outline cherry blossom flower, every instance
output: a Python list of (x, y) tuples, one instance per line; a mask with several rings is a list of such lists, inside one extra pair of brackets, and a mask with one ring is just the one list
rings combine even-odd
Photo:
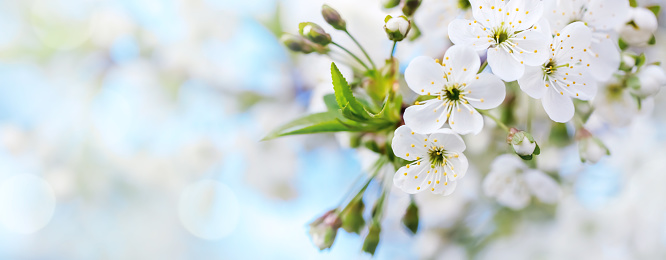
[(449, 129), (441, 129), (429, 135), (421, 134), (415, 132), (407, 126), (400, 126), (395, 132), (392, 144), (393, 151), (398, 157), (413, 162), (400, 168), (394, 176), (394, 184), (403, 191), (412, 194), (427, 190), (437, 194), (448, 195), (452, 193), (457, 185), (456, 181), (464, 177), (468, 168), (468, 161), (463, 152), (466, 148), (465, 144), (461, 137)]
[(543, 202), (552, 204), (558, 201), (561, 193), (561, 189), (556, 181), (546, 174), (538, 170), (528, 168), (521, 159), (513, 155), (505, 154), (499, 156), (493, 161), (490, 172), (483, 181), (483, 190), (486, 195), (497, 199), (498, 203), (516, 210), (524, 208), (529, 204), (531, 195), (533, 195)]
[(534, 66), (542, 63), (547, 59), (548, 37), (542, 31), (538, 31), (535, 24), (541, 19), (543, 11), (542, 1), (522, 0), (501, 1), (483, 0), (470, 1), (472, 7), (474, 20), (456, 19), (449, 24), (449, 36), (452, 43), (474, 47), (478, 52), (489, 48), (487, 56), (488, 64), (492, 69), (493, 73), (505, 81), (514, 81), (522, 76), (526, 65)]
[(490, 109), (498, 106), (504, 101), (506, 89), (503, 82), (494, 75), (487, 73), (476, 74), (480, 66), (480, 59), (478, 55), (473, 49), (457, 45), (450, 47), (447, 51), (441, 64), (431, 58), (422, 56), (414, 59), (408, 66), (405, 72), (405, 79), (409, 87), (418, 94), (436, 96), (432, 99), (407, 108), (404, 115), (405, 124), (418, 133), (430, 133), (440, 129), (447, 121), (453, 130), (460, 134), (479, 133), (483, 127), (483, 119), (476, 109)]
[(540, 99), (545, 110), (550, 118), (557, 122), (567, 122), (574, 116), (574, 105), (571, 98), (577, 98), (583, 100), (590, 100), (595, 96), (597, 89), (596, 81), (590, 76), (589, 65), (583, 61), (584, 56), (590, 51), (591, 31), (583, 22), (577, 22), (569, 25), (556, 34), (550, 46), (550, 57), (547, 62), (539, 66), (527, 66), (525, 75), (518, 80), (521, 89), (533, 98)]
[(628, 0), (581, 0), (561, 1), (551, 0), (546, 2), (546, 7), (543, 15), (549, 20), (553, 30), (557, 33), (570, 23), (578, 21), (585, 23), (592, 31), (592, 37), (591, 46), (589, 46), (586, 60), (590, 65), (591, 73), (598, 81), (607, 81), (611, 76), (619, 67), (621, 59), (619, 49), (617, 45), (617, 36), (614, 30), (626, 22), (629, 15), (630, 6)]

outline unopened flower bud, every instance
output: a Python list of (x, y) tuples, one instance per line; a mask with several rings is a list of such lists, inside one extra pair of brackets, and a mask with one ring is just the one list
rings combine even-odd
[(409, 32), (411, 28), (411, 23), (406, 16), (402, 16), (394, 17), (387, 15), (385, 19), (385, 23), (384, 28), (387, 34), (389, 39), (393, 41), (402, 41), (406, 37)]
[(641, 7), (630, 9), (631, 18), (630, 16), (631, 21), (623, 26), (620, 31), (621, 37), (627, 44), (637, 46), (645, 46), (651, 38), (652, 38), (658, 27), (658, 23), (657, 18), (652, 11)]
[(398, 6), (400, 4), (400, 0), (382, 0), (381, 3), (384, 8), (389, 9)]
[(335, 240), (337, 234), (337, 230), (341, 227), (342, 223), (339, 214), (336, 210), (331, 210), (311, 223), (309, 225), (309, 234), (311, 237), (313, 243), (321, 250), (325, 249), (330, 248)]
[(419, 218), (418, 207), (414, 201), (411, 201), (410, 205), (407, 208), (405, 214), (402, 219), (402, 222), (408, 230), (410, 230), (412, 234), (416, 234), (419, 224)]
[(514, 150), (522, 159), (527, 160), (531, 160), (533, 157), (533, 155), (540, 155), (540, 149), (534, 138), (528, 133), (511, 127), (509, 134), (507, 138), (507, 142), (511, 144)]
[(323, 28), (316, 24), (311, 22), (304, 22), (299, 24), (299, 33), (304, 37), (308, 39), (312, 42), (320, 45), (325, 46), (331, 43), (331, 37)]
[(364, 227), (365, 223), (363, 216), (363, 211), (365, 210), (365, 206), (361, 197), (352, 200), (348, 206), (343, 210), (341, 214), (342, 224), (342, 228), (346, 231), (350, 233), (355, 233), (360, 234), (361, 229)]
[(632, 71), (632, 70), (636, 65), (636, 59), (635, 55), (625, 52), (622, 54), (621, 61), (622, 61), (620, 67), (621, 70), (626, 71)]
[(610, 155), (610, 152), (606, 146), (599, 139), (595, 137), (585, 129), (581, 128), (578, 132), (577, 135), (579, 150), (580, 157), (582, 162), (586, 162), (597, 163), (603, 156)]
[(281, 41), (286, 47), (295, 52), (301, 52), (306, 54), (310, 53), (314, 51), (314, 49), (310, 43), (309, 44), (308, 40), (300, 36), (289, 34), (283, 34), (280, 39)]
[(373, 256), (379, 243), (380, 238), (381, 226), (379, 222), (377, 221), (373, 221), (369, 228), (369, 232), (364, 241), (362, 249), (363, 251), (371, 254)]
[(659, 66), (655, 65), (649, 65), (640, 69), (640, 71), (636, 74), (641, 85), (636, 88), (632, 88), (631, 90), (633, 94), (641, 98), (644, 98), (656, 95), (662, 87), (666, 85), (666, 74), (663, 69)]
[(405, 15), (409, 17), (413, 16), (416, 11), (420, 5), (422, 1), (420, 0), (406, 0), (404, 5), (402, 9), (404, 15)]
[(322, 11), (321, 12), (323, 17), (327, 23), (336, 29), (339, 30), (345, 31), (346, 29), (346, 22), (337, 11), (329, 6), (324, 4), (322, 7)]

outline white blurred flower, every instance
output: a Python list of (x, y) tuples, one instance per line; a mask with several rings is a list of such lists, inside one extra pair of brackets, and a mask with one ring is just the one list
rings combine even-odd
[(616, 126), (627, 126), (639, 112), (637, 100), (631, 94), (621, 83), (614, 79), (602, 85), (593, 102), (594, 109), (594, 113), (598, 115), (606, 122)]
[(617, 40), (614, 29), (627, 21), (629, 6), (629, 1), (625, 0), (577, 0), (575, 1), (545, 1), (546, 5), (544, 15), (548, 19), (553, 30), (556, 33), (572, 22), (580, 21), (586, 24), (592, 31), (592, 40), (590, 48), (587, 52), (587, 57), (586, 62), (590, 64), (591, 73), (597, 80), (602, 81), (608, 80), (619, 67), (620, 63), (620, 52), (617, 46)]
[(636, 89), (631, 89), (633, 94), (639, 97), (644, 98), (656, 95), (662, 87), (666, 86), (666, 73), (663, 68), (657, 65), (649, 65), (639, 69), (641, 70), (637, 73), (640, 83), (640, 88)]
[(466, 157), (462, 152), (466, 149), (465, 145), (461, 137), (449, 129), (441, 129), (429, 135), (419, 134), (414, 132), (407, 126), (401, 126), (395, 131), (395, 135), (392, 142), (392, 147), (395, 154), (401, 158), (413, 162), (400, 168), (394, 176), (394, 184), (403, 191), (412, 194), (420, 192), (427, 189), (436, 194), (448, 195), (452, 193), (457, 185), (456, 180), (463, 178), (467, 171), (469, 165)]
[(574, 116), (574, 105), (571, 99), (591, 100), (595, 95), (597, 90), (596, 81), (590, 77), (589, 64), (582, 63), (589, 50), (591, 38), (591, 31), (583, 22), (577, 22), (568, 25), (555, 35), (550, 46), (550, 58), (545, 63), (538, 66), (527, 66), (525, 73), (518, 81), (521, 89), (533, 98), (542, 100), (542, 104), (549, 117), (555, 122), (567, 122)]
[(543, 32), (537, 30), (536, 24), (542, 16), (543, 10), (543, 1), (511, 0), (492, 3), (486, 0), (471, 1), (474, 20), (457, 19), (450, 23), (448, 29), (450, 38), (453, 43), (472, 47), (479, 51), (488, 49), (488, 64), (492, 69), (493, 73), (505, 81), (514, 81), (522, 76), (526, 65), (534, 66), (542, 64), (548, 57), (547, 51), (549, 39)]
[(620, 30), (620, 35), (627, 44), (637, 46), (646, 46), (649, 40), (652, 38), (658, 27), (658, 23), (657, 18), (652, 11), (641, 7), (636, 8), (631, 8), (629, 18), (630, 22), (622, 26)]
[(405, 72), (405, 79), (410, 89), (421, 95), (434, 95), (438, 97), (407, 108), (404, 115), (405, 124), (418, 133), (430, 133), (439, 129), (448, 121), (452, 129), (459, 134), (478, 134), (483, 128), (483, 117), (475, 109), (489, 109), (497, 107), (503, 102), (505, 95), (505, 87), (502, 81), (494, 75), (487, 73), (476, 74), (480, 66), (480, 60), (478, 54), (471, 48), (460, 46), (452, 46), (447, 50), (441, 65), (431, 58), (422, 56), (415, 59), (409, 64)]
[(512, 155), (506, 154), (497, 157), (492, 163), (490, 172), (483, 181), (483, 189), (485, 194), (490, 197), (496, 198), (499, 203), (510, 208), (518, 210), (524, 208), (529, 204), (531, 195), (533, 195), (543, 202), (552, 204), (557, 202), (560, 196), (561, 191), (558, 183), (546, 174), (538, 170), (529, 168), (518, 158)]
[(423, 0), (420, 6), (418, 14), (414, 16), (415, 23), (424, 36), (428, 37), (430, 35), (446, 37), (448, 32), (448, 24), (453, 20), (459, 17), (466, 19), (470, 19), (472, 15), (469, 1), (463, 0), (464, 1), (441, 0)]
[(596, 138), (589, 136), (579, 141), (579, 151), (581, 160), (593, 163), (597, 163), (601, 158), (609, 154), (609, 150), (601, 141)]

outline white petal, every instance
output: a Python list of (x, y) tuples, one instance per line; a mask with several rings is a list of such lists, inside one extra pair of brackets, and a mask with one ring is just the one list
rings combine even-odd
[(424, 134), (431, 133), (441, 128), (447, 120), (446, 114), (447, 114), (446, 107), (443, 107), (444, 101), (435, 99), (426, 101), (424, 105), (415, 105), (411, 106), (406, 109), (403, 117), (406, 125), (410, 127), (415, 132)]
[(487, 30), (484, 31), (482, 26), (480, 24), (470, 20), (460, 19), (456, 19), (451, 22), (448, 26), (448, 31), (450, 40), (455, 44), (466, 46), (473, 48), (478, 51), (486, 49), (490, 46), (489, 37), (488, 39), (489, 31)]
[(621, 60), (619, 48), (616, 46), (614, 38), (609, 36), (611, 38), (604, 38), (599, 42), (592, 42), (591, 47), (593, 52), (589, 52), (587, 56), (587, 60), (584, 59), (585, 65), (590, 64), (591, 74), (599, 81), (606, 81), (618, 70)]
[(503, 80), (507, 82), (515, 81), (523, 75), (524, 71), (524, 67), (514, 56), (504, 49), (497, 47), (488, 50), (487, 57), (488, 64), (491, 68), (493, 73)]
[(584, 21), (599, 30), (612, 30), (626, 22), (629, 15), (630, 8), (629, 1), (625, 0), (591, 0), (589, 4), (587, 5), (588, 9), (585, 14)]
[(461, 153), (466, 149), (466, 145), (461, 137), (450, 129), (446, 128), (438, 130), (429, 136), (428, 141), (429, 139), (430, 145), (428, 146), (443, 146), (445, 150), (454, 152)]
[(447, 162), (445, 167), (446, 175), (447, 179), (451, 181), (459, 180), (465, 176), (469, 166), (468, 160), (464, 154), (458, 152), (457, 157), (447, 158)]
[(503, 154), (496, 157), (491, 164), (491, 171), (504, 171), (515, 172), (519, 169), (526, 169), (527, 167), (523, 161), (516, 156), (512, 154)]
[(522, 209), (528, 205), (530, 200), (530, 194), (528, 189), (523, 181), (517, 178), (513, 178), (515, 179), (513, 182), (506, 184), (507, 186), (497, 197), (498, 202), (501, 204), (516, 210)]
[(403, 125), (396, 129), (392, 141), (392, 148), (396, 156), (404, 159), (410, 161), (416, 160), (417, 157), (425, 158), (428, 150), (424, 146), (427, 136), (413, 131), (407, 126)]
[(424, 95), (439, 93), (446, 82), (447, 81), (443, 78), (444, 74), (442, 66), (434, 61), (436, 60), (429, 57), (423, 56), (419, 56), (411, 61), (405, 71), (405, 79), (410, 89), (420, 95)]
[(440, 181), (440, 183), (435, 185), (433, 193), (438, 194), (445, 196), (452, 194), (457, 186), (457, 182), (455, 181)]
[(507, 25), (510, 21), (513, 30), (518, 31), (526, 30), (539, 21), (541, 18), (544, 10), (542, 1), (528, 0), (511, 0), (507, 6), (507, 10), (510, 14), (508, 15), (508, 19), (505, 19)]
[(449, 76), (449, 82), (453, 76), (453, 82), (461, 84), (473, 80), (480, 67), (480, 58), (474, 49), (460, 45), (454, 45), (447, 50), (443, 59), (442, 64), (445, 72), (452, 72)]
[(470, 93), (465, 95), (471, 105), (478, 109), (491, 109), (497, 107), (504, 101), (506, 94), (506, 88), (504, 82), (496, 76), (489, 73), (481, 73), (476, 76), (475, 79), (468, 84), (464, 91), (470, 91)]
[(524, 62), (525, 65), (535, 66), (545, 63), (549, 57), (549, 53), (548, 48), (550, 44), (551, 40), (550, 36), (541, 31), (531, 30), (527, 30), (517, 34), (513, 37), (511, 39), (514, 44), (513, 49), (514, 54), (517, 60)]
[(559, 32), (558, 31), (554, 38), (552, 46), (554, 50), (554, 55), (555, 61), (559, 64), (571, 63), (571, 61), (578, 62), (589, 48), (591, 43), (592, 33), (590, 29), (582, 22), (576, 22), (568, 25)]
[(597, 84), (595, 79), (590, 74), (586, 66), (578, 65), (576, 66), (559, 68), (553, 78), (557, 79), (560, 86), (564, 86), (560, 90), (571, 97), (583, 100), (590, 100), (597, 94)]
[(501, 22), (501, 20), (498, 20), (497, 13), (498, 8), (504, 8), (505, 4), (504, 2), (501, 3), (495, 0), (471, 0), (470, 2), (473, 16), (477, 21), (481, 23), (486, 27), (493, 27)]
[(524, 179), (531, 193), (535, 195), (539, 200), (545, 203), (556, 203), (559, 199), (561, 192), (559, 184), (552, 178), (546, 174), (540, 171), (536, 170), (531, 170), (524, 173)]
[(517, 81), (521, 89), (531, 97), (537, 99), (541, 99), (547, 90), (545, 84), (544, 74), (542, 66), (526, 66), (525, 72), (523, 76)]
[(571, 99), (568, 95), (563, 94), (556, 89), (552, 85), (542, 99), (542, 103), (545, 110), (549, 117), (554, 121), (562, 123), (567, 122), (573, 118), (574, 112), (574, 107), (573, 103)]
[(451, 117), (449, 123), (453, 131), (460, 134), (472, 134), (476, 135), (482, 130), (484, 123), (483, 118), (479, 112), (469, 105), (460, 104), (451, 110)]
[(505, 184), (512, 182), (515, 177), (515, 172), (509, 171), (497, 170), (493, 170), (485, 177), (482, 184), (483, 188), (484, 194), (489, 197), (496, 197), (503, 193), (508, 186)]
[(405, 192), (410, 194), (414, 194), (426, 190), (430, 184), (427, 184), (428, 179), (432, 177), (429, 172), (430, 168), (427, 164), (423, 163), (420, 165), (411, 165), (408, 169), (405, 165), (399, 169), (394, 176), (393, 180), (395, 186), (399, 188)]

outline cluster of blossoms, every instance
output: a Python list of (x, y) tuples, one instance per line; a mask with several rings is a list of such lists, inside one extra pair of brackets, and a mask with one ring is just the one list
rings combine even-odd
[[(373, 207), (364, 250), (373, 254), (379, 239), (380, 225), (391, 184), (410, 195), (425, 191), (446, 196), (452, 194), (470, 167), (465, 142), (484, 132), (484, 125), (491, 131), (503, 131), (508, 144), (497, 153), (487, 151), (494, 159), (483, 182), (483, 192), (499, 204), (515, 210), (527, 208), (532, 194), (542, 203), (555, 204), (563, 191), (557, 178), (538, 168), (533, 160), (542, 151), (532, 133), (533, 120), (539, 119), (530, 103), (540, 102), (546, 115), (540, 123), (551, 127), (535, 134), (578, 144), (581, 161), (595, 163), (610, 153), (608, 148), (586, 128), (586, 122), (594, 114), (612, 125), (627, 124), (627, 120), (617, 120), (619, 114), (640, 110), (642, 102), (652, 98), (666, 83), (666, 75), (658, 62), (649, 63), (644, 52), (654, 43), (659, 6), (638, 6), (637, 1), (621, 0), (486, 0), (423, 2), (434, 7), (423, 11), (423, 19), (419, 19), (421, 0), (384, 1), (384, 8), (391, 10), (400, 8), (402, 16), (386, 16), (384, 29), (393, 46), (384, 66), (378, 68), (366, 51), (347, 30), (346, 21), (333, 9), (325, 5), (321, 13), (328, 24), (352, 38), (365, 56), (364, 60), (334, 41), (323, 28), (313, 23), (302, 23), (298, 35), (284, 35), (283, 40), (292, 51), (330, 55), (332, 45), (347, 53), (352, 63), (336, 60), (357, 70), (355, 79), (348, 83), (334, 63), (331, 69), (334, 93), (323, 97), (328, 111), (298, 119), (273, 132), (268, 138), (296, 134), (349, 131), (353, 148), (372, 150), (378, 157), (365, 184), (347, 204), (327, 212), (324, 221), (314, 221), (311, 230), (325, 230), (325, 236), (315, 231), (316, 243), (321, 249), (331, 247), (338, 227), (359, 234), (365, 224), (363, 194), (371, 181), (380, 183), (382, 194)], [(399, 62), (394, 55), (398, 42), (429, 36), (427, 28), (436, 35), (446, 34), (453, 45), (446, 49), (441, 59), (426, 56), (413, 57), (401, 75)], [(418, 228), (417, 205), (412, 201), (402, 221), (414, 233)], [(526, 104), (525, 130), (516, 129), (517, 98)], [(405, 94), (400, 87), (406, 87), (416, 95)], [(442, 8), (452, 17), (441, 18)], [(393, 181), (389, 182), (385, 172), (389, 172)], [(552, 147), (561, 146), (551, 140)]]

